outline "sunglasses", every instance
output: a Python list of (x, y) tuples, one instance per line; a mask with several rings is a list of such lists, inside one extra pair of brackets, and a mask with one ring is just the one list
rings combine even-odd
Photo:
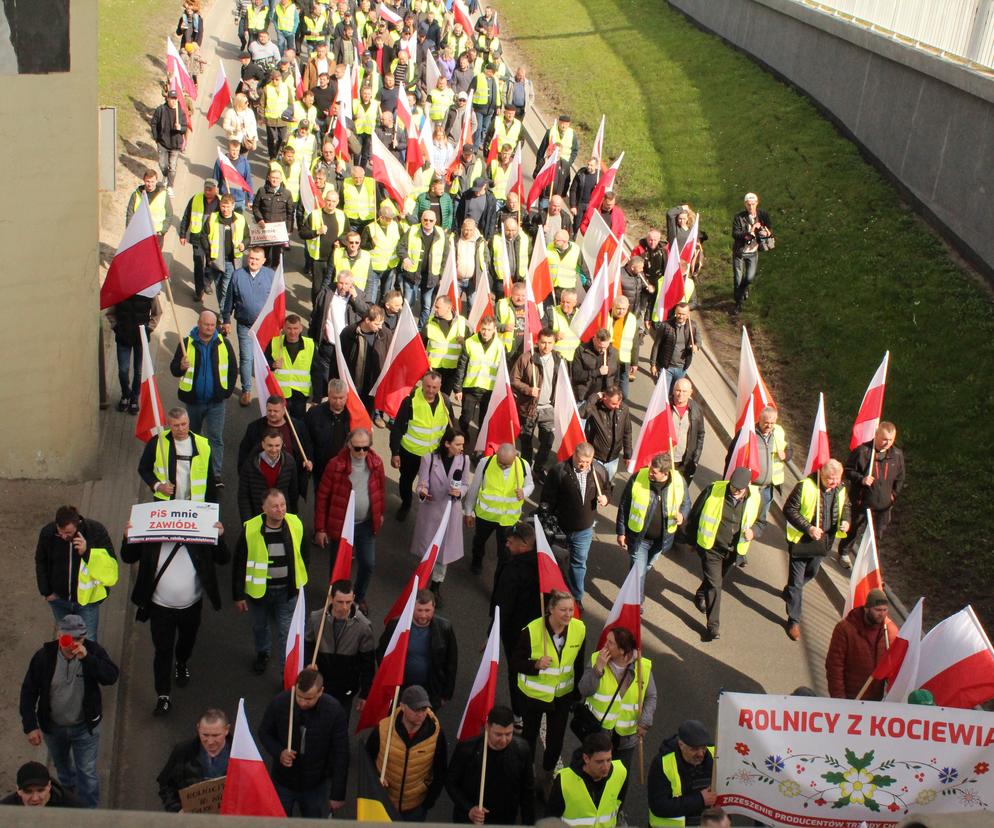
[(350, 446), (351, 450), (359, 452), (367, 452), (370, 450), (370, 446), (366, 445), (360, 446), (356, 446), (352, 445), (354, 446)]

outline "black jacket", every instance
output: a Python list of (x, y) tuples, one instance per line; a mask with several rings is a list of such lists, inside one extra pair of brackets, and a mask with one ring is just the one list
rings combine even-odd
[[(484, 789), (483, 805), (488, 811), (487, 819), (491, 824), (517, 825), (519, 811), (522, 825), (532, 825), (535, 819), (534, 775), (529, 744), (522, 738), (514, 735), (510, 744), (502, 751), (488, 750), (486, 782)], [(484, 734), (473, 739), (458, 742), (450, 759), (445, 787), (453, 802), (453, 823), (470, 824), (468, 812), (478, 804), (480, 782), (482, 767)]]
[(632, 429), (630, 411), (627, 402), (623, 400), (621, 406), (613, 411), (600, 404), (595, 394), (585, 401), (583, 413), (586, 422), (584, 427), (586, 439), (593, 446), (596, 459), (603, 463), (620, 457), (626, 460), (630, 458), (632, 453)]
[[(161, 546), (160, 542), (126, 543), (122, 544), (121, 557), (124, 562), (130, 564), (138, 562), (139, 566), (131, 596), (132, 603), (139, 607), (144, 607), (151, 603), (153, 592), (153, 586), (158, 568)], [(186, 547), (204, 592), (215, 610), (220, 609), (221, 599), (216, 570), (216, 566), (229, 563), (231, 556), (222, 535), (216, 544), (190, 544)]]
[[(313, 452), (309, 433), (302, 420), (295, 417), (291, 417), (292, 424), (300, 441), (300, 446), (291, 438), (290, 445), (284, 444), (283, 452), (294, 458), (296, 466), (298, 486), (301, 491), (306, 488), (307, 473), (302, 464), (301, 447), (308, 458), (312, 458)], [(252, 457), (256, 457), (261, 449), (262, 438), (265, 431), (269, 426), (265, 417), (260, 417), (250, 422), (239, 445), (238, 454), (238, 467), (240, 471), (248, 459)], [(294, 509), (287, 509), (294, 513)]]
[[(158, 436), (150, 439), (146, 444), (139, 462), (138, 469), (139, 476), (149, 487), (153, 492), (156, 484), (160, 482), (154, 473), (154, 467), (156, 448)], [(166, 438), (169, 444), (168, 461), (168, 475), (169, 481), (175, 483), (176, 477), (176, 454), (172, 434), (167, 432)], [(213, 472), (209, 467), (207, 477), (205, 502), (218, 503), (215, 478)], [(196, 443), (192, 440), (193, 452), (194, 457), (198, 453)]]
[[(577, 751), (569, 766), (580, 778), (584, 783), (588, 793), (594, 803), (599, 803), (612, 774), (617, 772), (613, 765), (610, 773), (601, 780), (595, 781), (582, 770), (583, 764), (582, 755)], [(549, 795), (546, 810), (547, 816), (562, 816), (565, 812), (565, 803), (562, 790), (562, 775), (556, 774)]]
[[(379, 377), (382, 367), (385, 363), (392, 333), (383, 326), (374, 334), (372, 348), (368, 347), (366, 338), (359, 330), (359, 322), (347, 327), (341, 334), (341, 346), (346, 365), (348, 366), (360, 396), (368, 396), (369, 390)], [(361, 372), (357, 371), (361, 360), (365, 368)], [(337, 364), (332, 372), (334, 377), (338, 377)]]
[[(430, 624), (430, 655), (431, 665), (427, 691), (434, 709), (439, 710), (442, 701), (450, 701), (454, 696), (458, 664), (458, 652), (456, 638), (450, 621), (435, 614)], [(377, 662), (381, 661), (397, 623), (396, 618), (387, 624), (381, 636), (377, 649)]]
[[(693, 818), (699, 817), (705, 806), (700, 790), (708, 787), (712, 776), (713, 758), (709, 751), (698, 770), (684, 761), (677, 743), (677, 736), (674, 735), (662, 743), (659, 751), (651, 761), (647, 782), (649, 810), (658, 817), (673, 819), (687, 816), (689, 825), (699, 824), (699, 820)], [(671, 784), (662, 771), (662, 756), (676, 752), (677, 769), (682, 782), (682, 794), (674, 798)]]
[[(490, 238), (496, 230), (497, 222), (497, 208), (496, 199), (488, 188), (483, 196), (485, 203), (481, 217), (477, 224), (478, 230), (483, 237)], [(460, 229), (466, 216), (467, 200), (475, 197), (475, 191), (471, 188), (464, 191), (461, 196), (455, 214), (455, 226)]]
[(500, 635), (505, 644), (505, 650), (509, 651), (517, 641), (522, 629), (541, 614), (537, 554), (534, 550), (511, 556), (498, 570), (491, 599), (490, 614), (493, 618), (495, 607), (500, 607), (501, 625)]
[[(66, 790), (56, 779), (51, 779), (50, 799), (45, 807), (56, 808), (81, 808), (86, 807), (74, 794)], [(24, 806), (16, 791), (0, 800), (0, 806)]]
[(149, 326), (153, 305), (157, 299), (136, 294), (113, 306), (113, 329), (116, 343), (131, 347), (141, 347), (140, 343), (139, 326)]
[(303, 791), (313, 788), (325, 780), (330, 780), (330, 800), (345, 800), (349, 761), (348, 717), (340, 703), (328, 693), (323, 693), (314, 707), (303, 711), (298, 705), (294, 711), (292, 749), (298, 752), (292, 767), (284, 767), (279, 760), (280, 753), (287, 747), (291, 690), (284, 690), (275, 696), (266, 709), (259, 727), (258, 735), (261, 745), (272, 758), (271, 773), (274, 782), (296, 791)]
[[(177, 394), (180, 401), (186, 403), (198, 403), (205, 402), (216, 403), (225, 401), (234, 391), (238, 375), (238, 364), (229, 340), (217, 333), (210, 344), (211, 358), (210, 363), (214, 378), (212, 399), (208, 401), (198, 400), (196, 394), (199, 376), (204, 367), (204, 360), (197, 358), (194, 362), (193, 388), (188, 391), (178, 389)], [(194, 332), (178, 344), (170, 364), (170, 373), (175, 377), (181, 377), (186, 373), (181, 367), (181, 361), (185, 355), (188, 339), (198, 335)], [(219, 353), (218, 348), (224, 346), (227, 350), (228, 367), (227, 388), (221, 388), (219, 368)]]
[[(240, 535), (232, 561), (232, 593), (234, 601), (241, 601), (246, 599), (245, 586), (245, 577), (247, 565), (247, 542), (244, 528)], [(298, 587), (296, 580), (292, 538), (287, 524), (284, 520), (282, 533), (284, 546), (287, 551), (288, 581), (287, 586), (288, 596), (297, 596)], [(300, 553), (306, 567), (307, 561), (308, 545), (305, 538), (301, 544)]]
[[(553, 466), (547, 475), (541, 495), (540, 507), (555, 515), (561, 528), (568, 533), (589, 529), (593, 524), (597, 514), (599, 491), (606, 496), (610, 496), (610, 484), (603, 466), (595, 460), (588, 474), (584, 495), (581, 499), (578, 477), (573, 467), (572, 457)], [(592, 475), (595, 475), (600, 484), (599, 490)]]
[[(788, 548), (792, 557), (803, 559), (826, 555), (835, 543), (836, 533), (841, 522), (850, 522), (850, 502), (847, 497), (840, 516), (836, 519), (838, 512), (837, 499), (844, 490), (841, 486), (836, 488), (832, 497), (827, 499), (825, 490), (819, 486), (819, 494), (822, 499), (820, 507), (820, 515), (816, 514), (810, 521), (801, 514), (801, 496), (804, 480), (802, 479), (795, 486), (783, 504), (783, 513), (789, 526), (802, 532), (802, 537), (793, 543), (788, 543)], [(807, 530), (814, 525), (813, 521), (816, 517), (820, 520), (818, 525), (824, 530), (821, 540), (816, 541), (807, 534)], [(817, 471), (808, 477), (818, 483)], [(825, 507), (831, 503), (830, 511)]]
[[(51, 732), (50, 688), (59, 652), (58, 640), (45, 642), (32, 657), (21, 686), (19, 707), (23, 730), (26, 734), (39, 728), (46, 733)], [(88, 654), (82, 661), (84, 686), (83, 709), (84, 721), (89, 731), (94, 729), (102, 719), (102, 701), (100, 687), (114, 685), (120, 672), (103, 647), (88, 638), (83, 641)]]
[[(744, 209), (734, 216), (732, 226), (733, 248), (733, 255), (740, 255), (743, 247), (754, 240), (754, 235), (750, 232), (749, 213)], [(757, 220), (772, 232), (769, 214), (761, 209), (757, 209)]]
[(597, 183), (597, 172), (590, 173), (584, 165), (576, 174), (570, 187), (568, 196), (569, 208), (578, 208), (577, 225), (583, 218), (583, 214), (578, 211), (581, 206), (585, 210), (589, 203), (593, 190)]
[(595, 392), (606, 391), (609, 387), (618, 383), (619, 377), (619, 353), (612, 345), (608, 345), (606, 362), (608, 370), (607, 375), (600, 375), (599, 370), (605, 363), (603, 355), (594, 351), (592, 342), (587, 342), (576, 350), (571, 366), (571, 380), (576, 400), (586, 399)]
[(343, 447), (350, 431), (350, 414), (346, 407), (338, 416), (333, 413), (326, 403), (309, 408), (304, 419), (307, 433), (313, 448), (313, 453), (308, 455), (313, 464), (313, 478), (318, 484), (322, 478), (325, 466)]
[[(844, 470), (845, 479), (848, 483), (854, 509), (861, 513), (867, 509), (885, 510), (891, 507), (902, 489), (905, 478), (905, 462), (902, 450), (893, 445), (884, 452), (873, 451), (873, 441), (858, 446), (850, 455), (846, 462)], [(870, 469), (871, 453), (873, 457), (873, 470), (874, 483), (867, 488), (862, 482)]]
[[(334, 620), (329, 609), (322, 635), (323, 648), (318, 649), (316, 664), (325, 680), (325, 689), (338, 699), (353, 695), (365, 698), (368, 694), (375, 672), (375, 642), (370, 621), (354, 605), (337, 640), (333, 631)], [(305, 645), (305, 662), (309, 664), (313, 657), (322, 609), (309, 614)]]
[(163, 102), (153, 112), (151, 123), (152, 136), (158, 146), (165, 149), (174, 150), (184, 150), (187, 130), (189, 125), (187, 117), (182, 108), (178, 106), (174, 111), (167, 103)]
[(705, 434), (705, 425), (702, 407), (692, 398), (688, 402), (688, 415), (690, 419), (687, 436), (687, 442), (685, 452), (681, 461), (677, 463), (677, 467), (683, 474), (688, 483), (695, 474), (703, 449)]
[[(157, 777), (160, 798), (165, 811), (176, 813), (182, 808), (178, 790), (205, 780), (204, 773), (199, 758), (201, 747), (199, 737), (174, 745), (165, 765)], [(231, 739), (230, 735), (227, 741), (230, 747)]]
[(293, 198), (286, 187), (282, 184), (274, 190), (267, 183), (258, 189), (253, 200), (252, 212), (256, 222), (262, 220), (268, 222), (285, 222), (288, 233), (293, 231), (295, 214)]
[[(669, 366), (674, 355), (676, 344), (676, 324), (671, 320), (667, 320), (657, 327), (656, 335), (651, 352), (650, 360), (661, 372)], [(694, 354), (691, 344), (701, 342), (699, 329), (695, 321), (691, 320), (686, 323), (690, 326), (691, 337), (686, 341), (682, 354), (678, 355), (678, 359), (684, 370), (689, 370)]]
[[(328, 342), (324, 335), (324, 324), (326, 315), (329, 310), (327, 306), (336, 293), (336, 287), (332, 285), (319, 291), (314, 301), (313, 310), (307, 332), (308, 336), (314, 340), (319, 352), (330, 352), (334, 372), (338, 370), (334, 366), (334, 344)], [(362, 319), (367, 311), (369, 306), (362, 292), (357, 291), (355, 296), (349, 298), (346, 311), (346, 325), (353, 325)], [(320, 389), (314, 388), (315, 397), (323, 398), (326, 394), (326, 389)]]
[[(53, 593), (63, 599), (75, 601), (78, 582), (80, 557), (72, 546), (71, 542), (58, 537), (56, 523), (52, 522), (44, 526), (40, 531), (35, 554), (36, 579), (40, 594), (45, 597)], [(112, 557), (116, 557), (113, 545), (105, 527), (100, 522), (83, 518), (79, 524), (78, 531), (88, 543), (81, 560), (89, 562), (91, 548), (105, 548)]]
[[(242, 523), (261, 513), (263, 500), (270, 487), (262, 473), (260, 455), (257, 453), (249, 457), (240, 465), (238, 483), (238, 502), (239, 516)], [(288, 512), (297, 514), (299, 493), (297, 467), (292, 457), (285, 452), (281, 452), (280, 469), (277, 476), (275, 487), (284, 493)]]

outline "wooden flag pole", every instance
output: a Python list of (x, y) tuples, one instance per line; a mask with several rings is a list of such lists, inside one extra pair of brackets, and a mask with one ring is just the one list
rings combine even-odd
[(483, 810), (484, 797), (485, 781), (487, 769), (488, 751), (488, 738), (485, 725), (484, 731), (482, 767), (481, 772), (478, 801), (478, 808)]
[(332, 590), (330, 582), (323, 611), (320, 621), (311, 662), (309, 666), (316, 669), (316, 662), (323, 637), (323, 633), (332, 596)]
[(291, 691), (289, 710), (287, 744), (286, 748), (288, 751), (292, 750), (292, 742), (293, 724), (296, 689), (296, 684), (294, 684)]
[(285, 416), (290, 428), (303, 460), (306, 463), (310, 462), (303, 448), (302, 444), (298, 435), (291, 416), (289, 410), (285, 408)]
[(389, 717), (389, 724), (384, 753), (384, 758), (380, 774), (380, 781), (381, 785), (385, 784), (387, 763), (389, 760), (392, 737), (395, 727), (395, 715), (400, 693), (400, 685), (396, 685), (395, 689)]
[[(636, 722), (637, 728), (642, 716), (644, 701), (643, 686), (644, 680), (642, 668), (642, 664), (641, 647), (636, 652), (637, 661), (636, 664), (636, 674), (638, 686), (639, 698), (638, 716)], [(641, 734), (638, 734), (638, 746), (639, 774), (640, 784), (645, 784), (644, 760), (643, 738)]]
[(167, 278), (163, 280), (165, 284), (168, 300), (170, 304), (175, 326), (181, 344), (183, 340), (183, 334), (180, 328), (177, 311), (171, 288), (170, 279)]
[(540, 617), (543, 624), (543, 657), (548, 656), (548, 637), (545, 628), (546, 619), (544, 595), (542, 592), (540, 586), (540, 601), (541, 613)]

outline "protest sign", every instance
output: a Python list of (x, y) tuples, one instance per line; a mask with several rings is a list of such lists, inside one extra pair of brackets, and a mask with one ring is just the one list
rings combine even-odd
[(130, 518), (131, 527), (126, 531), (129, 542), (181, 541), (185, 543), (217, 543), (218, 531), (214, 524), (218, 522), (219, 504), (179, 500), (135, 504), (132, 508)]
[(250, 229), (250, 246), (286, 245), (289, 241), (288, 231), (285, 222), (266, 222), (265, 227), (260, 227), (254, 224)]
[(182, 810), (186, 813), (219, 813), (226, 777), (219, 777), (194, 784), (178, 790)]

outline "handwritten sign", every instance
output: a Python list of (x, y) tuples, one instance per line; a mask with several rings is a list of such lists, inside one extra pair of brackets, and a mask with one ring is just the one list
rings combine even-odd
[(127, 531), (128, 541), (135, 542), (181, 541), (185, 543), (200, 544), (217, 543), (218, 531), (214, 524), (218, 522), (219, 505), (215, 503), (206, 503), (182, 500), (173, 500), (135, 504), (132, 508), (130, 518), (131, 527)]
[(267, 222), (263, 228), (256, 225), (252, 226), (250, 230), (250, 244), (253, 246), (285, 245), (289, 243), (288, 231), (285, 222)]
[(220, 813), (221, 801), (225, 785), (226, 777), (211, 779), (183, 788), (178, 791), (182, 808), (185, 813)]

